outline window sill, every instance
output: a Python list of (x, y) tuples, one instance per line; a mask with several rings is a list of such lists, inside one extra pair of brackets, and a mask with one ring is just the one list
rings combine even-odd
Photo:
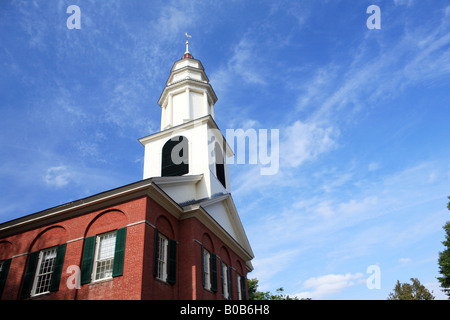
[(41, 293), (38, 294), (32, 295), (29, 298), (30, 300), (43, 298), (50, 295), (51, 292), (49, 291)]
[(219, 291), (214, 291), (211, 289), (210, 289), (203, 287), (204, 290), (210, 293), (215, 294)]
[(90, 284), (89, 282), (89, 286), (93, 286), (99, 284), (106, 283), (104, 282), (109, 282), (113, 281), (114, 278), (112, 277), (109, 278), (101, 279), (93, 281)]
[(160, 283), (167, 285), (170, 284), (166, 281), (168, 280), (163, 280), (157, 277), (153, 278)]

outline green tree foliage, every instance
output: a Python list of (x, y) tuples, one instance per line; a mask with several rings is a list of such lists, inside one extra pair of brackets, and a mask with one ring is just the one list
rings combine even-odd
[(434, 300), (435, 297), (428, 290), (425, 286), (421, 285), (417, 278), (411, 278), (412, 284), (406, 283), (400, 283), (398, 280), (394, 290), (394, 292), (390, 293), (387, 299), (390, 300)]
[[(254, 279), (249, 279), (248, 282), (248, 288), (249, 300), (300, 300), (296, 297), (292, 298), (288, 296), (290, 295), (284, 295), (284, 289), (280, 288), (276, 290), (277, 294), (273, 294), (269, 292), (263, 292), (257, 291), (258, 285), (258, 281), (255, 277)], [(310, 299), (305, 299), (308, 300)]]
[[(450, 299), (450, 220), (443, 227), (446, 233), (446, 239), (442, 243), (447, 249), (439, 253), (439, 257), (438, 261), (440, 274), (443, 276), (438, 278), (440, 283), (443, 290)], [(447, 208), (450, 210), (450, 203), (449, 201)]]

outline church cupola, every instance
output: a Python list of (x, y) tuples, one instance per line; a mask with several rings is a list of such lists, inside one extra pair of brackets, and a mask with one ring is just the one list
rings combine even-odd
[(190, 121), (210, 114), (214, 119), (214, 112), (213, 107), (217, 100), (217, 97), (209, 82), (202, 64), (199, 60), (195, 59), (189, 51), (189, 42), (186, 40), (186, 51), (181, 59), (175, 62), (172, 68), (164, 89), (158, 102), (162, 110), (161, 117), (161, 131)]
[(186, 40), (186, 50), (182, 58), (174, 63), (169, 76), (158, 103), (161, 109), (161, 131), (138, 140), (145, 146), (144, 169), (144, 179), (156, 177), (184, 177), (163, 179), (165, 184), (179, 182), (186, 179), (196, 184), (196, 195), (189, 195), (185, 192), (176, 197), (179, 200), (208, 198), (215, 194), (230, 193), (229, 174), (226, 159), (233, 156), (233, 152), (218, 128), (214, 118), (214, 106), (217, 101), (217, 97), (211, 85), (200, 60), (195, 59), (189, 50), (189, 41)]

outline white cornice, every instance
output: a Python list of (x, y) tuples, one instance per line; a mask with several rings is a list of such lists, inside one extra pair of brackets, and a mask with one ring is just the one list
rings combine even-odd
[[(198, 63), (199, 67), (197, 68), (203, 71), (205, 70), (200, 60), (191, 58), (190, 60), (194, 62)], [(171, 69), (171, 73), (172, 72), (176, 70), (178, 70), (179, 69), (175, 69), (176, 65), (184, 61), (186, 59), (182, 59), (175, 61)]]
[(205, 80), (202, 80), (206, 83), (209, 83), (209, 80), (205, 72), (204, 73), (204, 69), (200, 69), (196, 67), (188, 65), (181, 68), (172, 71), (166, 83), (166, 85), (169, 85), (174, 82), (170, 80), (174, 77), (174, 76), (187, 70), (199, 73), (203, 76)]
[(160, 186), (169, 185), (176, 185), (190, 183), (196, 184), (197, 183), (203, 178), (203, 174), (198, 174), (200, 175), (186, 175), (180, 176), (160, 177), (156, 177), (152, 178), (153, 182)]
[[(137, 139), (144, 147), (148, 143), (158, 139), (171, 137), (172, 136), (177, 135), (184, 130), (188, 129), (208, 123), (209, 127), (218, 131), (221, 132), (214, 120), (211, 115), (207, 115), (200, 118), (178, 125), (156, 133)], [(225, 142), (227, 157), (234, 156), (234, 153), (222, 133), (223, 142)]]
[(202, 81), (189, 78), (187, 79), (183, 79), (179, 81), (172, 83), (165, 87), (158, 101), (158, 105), (161, 107), (165, 105), (169, 93), (177, 90), (181, 88), (185, 88), (196, 89), (200, 92), (202, 92), (206, 90), (213, 105), (217, 102), (218, 99), (210, 83), (206, 83)]

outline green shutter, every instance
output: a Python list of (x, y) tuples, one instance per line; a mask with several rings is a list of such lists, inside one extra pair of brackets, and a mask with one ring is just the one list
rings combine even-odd
[(7, 277), (12, 259), (8, 259), (3, 261), (1, 270), (0, 275), (0, 298), (1, 298), (6, 282)]
[(168, 244), (168, 275), (167, 282), (170, 284), (175, 284), (176, 280), (176, 274), (177, 248), (177, 244), (176, 240), (173, 240), (169, 239)]
[(33, 283), (36, 269), (38, 260), (39, 258), (39, 251), (29, 254), (29, 255), (22, 286), (20, 297), (22, 299), (30, 297)]
[(86, 284), (91, 282), (91, 278), (92, 268), (93, 261), (95, 248), (96, 236), (92, 236), (85, 239), (85, 243), (84, 244), (82, 261), (81, 266), (81, 285)]
[(218, 286), (217, 288), (218, 283), (217, 274), (217, 260), (215, 252), (210, 254), (211, 260), (211, 289), (213, 292), (217, 292), (218, 290)]
[(124, 258), (125, 254), (126, 232), (127, 231), (126, 227), (117, 230), (116, 235), (115, 252), (114, 256), (113, 271), (112, 275), (113, 277), (122, 276), (123, 274)]
[(61, 244), (63, 245), (59, 245), (57, 249), (56, 254), (55, 262), (51, 279), (50, 288), (51, 292), (59, 290), (60, 281), (63, 268), (64, 261), (66, 248), (66, 244)]
[(240, 279), (241, 281), (241, 292), (242, 300), (247, 300), (247, 295), (246, 297), (247, 292), (246, 285), (246, 278), (243, 276), (242, 275)]
[(222, 297), (224, 297), (224, 280), (223, 267), (223, 263), (221, 259), (220, 262), (220, 269), (221, 285)]
[(231, 272), (231, 267), (229, 266), (227, 267), (228, 281), (228, 292), (229, 290), (228, 295), (229, 295), (228, 298), (230, 300), (232, 300), (232, 289)]
[(158, 263), (159, 245), (159, 238), (158, 231), (155, 227), (154, 232), (154, 246), (153, 265), (153, 276), (157, 277), (158, 271)]

